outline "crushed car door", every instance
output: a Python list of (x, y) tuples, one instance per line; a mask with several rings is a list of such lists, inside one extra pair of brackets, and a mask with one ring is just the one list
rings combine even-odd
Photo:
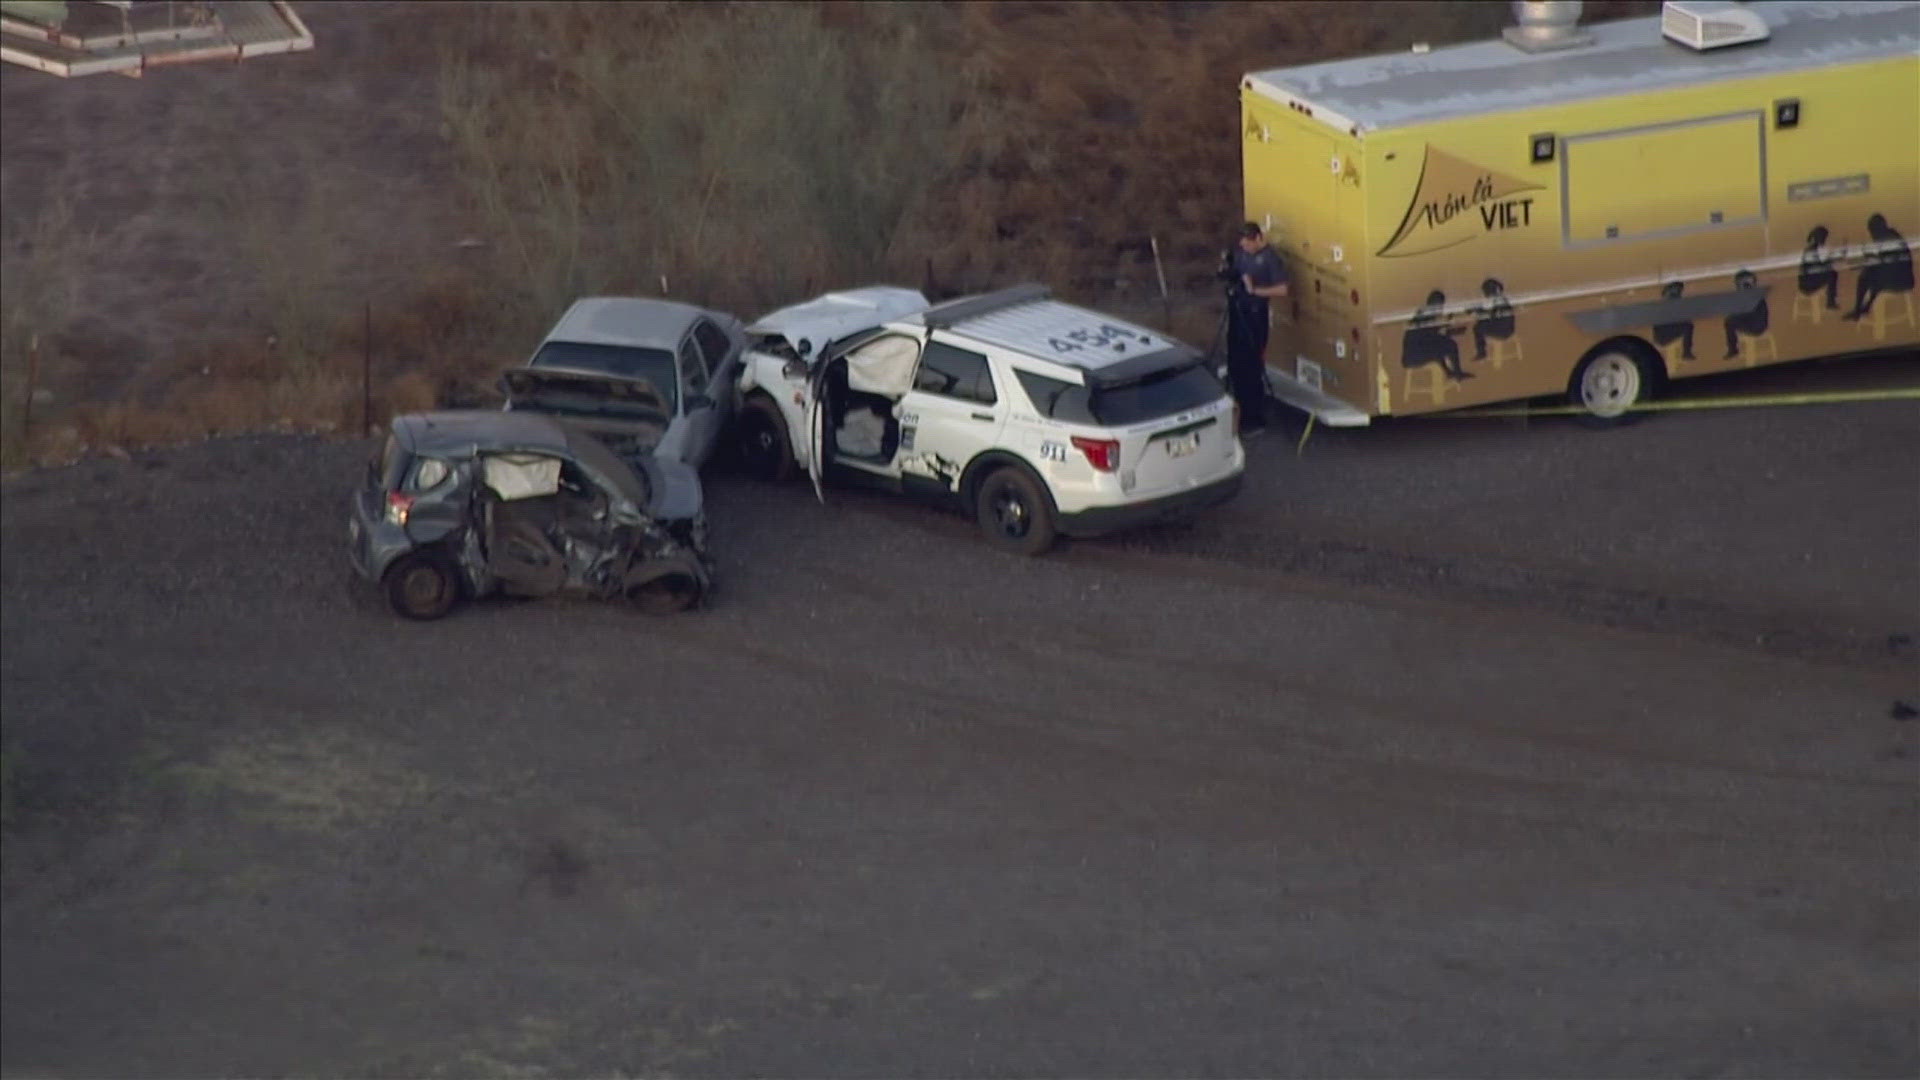
[(710, 379), (710, 359), (695, 336), (690, 332), (678, 349), (678, 361), (681, 383), (680, 394), (686, 432), (682, 446), (682, 459), (697, 468), (705, 465), (717, 440), (721, 420)]
[(503, 590), (514, 595), (537, 596), (558, 592), (566, 583), (568, 572), (565, 555), (554, 539), (561, 529), (560, 460), (543, 454), (490, 454), (485, 459), (482, 496), (484, 539), (488, 571), (501, 583)]

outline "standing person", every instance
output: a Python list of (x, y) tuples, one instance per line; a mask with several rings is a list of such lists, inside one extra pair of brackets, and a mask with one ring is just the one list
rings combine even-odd
[(1270, 328), (1270, 299), (1290, 295), (1286, 272), (1280, 257), (1266, 241), (1260, 225), (1248, 221), (1240, 227), (1236, 248), (1229, 252), (1232, 272), (1237, 276), (1237, 287), (1231, 291), (1228, 307), (1228, 365), (1233, 394), (1240, 407), (1240, 433), (1251, 437), (1266, 428), (1265, 352)]

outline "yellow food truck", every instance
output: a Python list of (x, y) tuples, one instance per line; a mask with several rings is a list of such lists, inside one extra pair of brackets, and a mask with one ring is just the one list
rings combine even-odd
[(1667, 2), (1662, 16), (1580, 26), (1577, 3), (1515, 3), (1517, 23), (1499, 40), (1253, 73), (1241, 85), (1245, 209), (1286, 259), (1293, 283), (1267, 363), (1275, 395), (1335, 425), (1562, 393), (1594, 419), (1621, 418), (1671, 379), (1819, 356), (1920, 346), (1910, 237), (1920, 226), (1920, 2), (1785, 0), (1772, 3)]

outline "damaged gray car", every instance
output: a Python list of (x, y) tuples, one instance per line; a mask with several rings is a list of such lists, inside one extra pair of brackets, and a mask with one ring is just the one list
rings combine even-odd
[(713, 586), (700, 483), (691, 466), (642, 454), (623, 461), (585, 430), (545, 415), (475, 410), (410, 414), (396, 417), (351, 503), (351, 559), (358, 576), (378, 586), (395, 613), (411, 619), (436, 619), (448, 614), (461, 599), (491, 595), (540, 596), (569, 593), (599, 598), (625, 598), (649, 613), (672, 613), (697, 605)]

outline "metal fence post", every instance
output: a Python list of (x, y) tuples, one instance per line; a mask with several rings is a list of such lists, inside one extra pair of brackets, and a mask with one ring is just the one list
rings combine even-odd
[(26, 383), (22, 414), (22, 441), (27, 442), (31, 439), (32, 412), (37, 386), (37, 373), (39, 353), (38, 338), (37, 332), (30, 339), (27, 362)]
[(1173, 333), (1171, 304), (1156, 237), (1150, 236), (1150, 247), (1153, 257), (1163, 309), (1163, 327), (1168, 334)]
[(371, 300), (365, 302), (363, 328), (362, 410), (362, 431), (363, 437), (371, 432), (371, 354), (372, 350), (371, 329)]

